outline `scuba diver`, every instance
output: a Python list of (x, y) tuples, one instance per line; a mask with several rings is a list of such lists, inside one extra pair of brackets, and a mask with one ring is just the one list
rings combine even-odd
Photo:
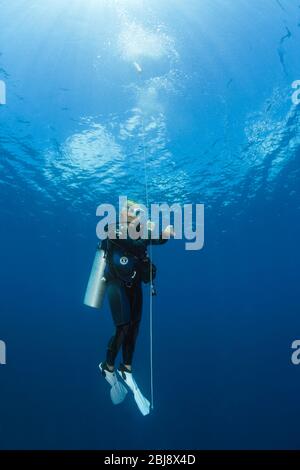
[[(142, 283), (151, 283), (152, 295), (156, 295), (152, 282), (156, 274), (156, 269), (147, 254), (147, 245), (159, 245), (165, 243), (169, 238), (174, 236), (173, 226), (168, 226), (160, 235), (159, 239), (151, 239), (151, 233), (154, 228), (154, 224), (148, 220), (146, 229), (147, 239), (141, 237), (142, 229), (139, 217), (144, 210), (136, 202), (128, 200), (127, 205), (121, 210), (120, 223), (109, 227), (107, 238), (101, 242), (101, 249), (105, 252), (106, 264), (104, 274), (107, 293), (112, 316), (115, 327), (115, 331), (107, 346), (106, 359), (99, 365), (101, 372), (111, 387), (110, 393), (113, 404), (118, 404), (123, 401), (127, 393), (127, 389), (123, 383), (132, 391), (137, 405), (143, 415), (147, 415), (150, 411), (150, 403), (141, 393), (132, 375), (132, 363), (142, 315), (143, 300)], [(115, 360), (121, 348), (123, 361), (115, 373)], [(129, 227), (135, 226), (139, 235), (137, 239), (130, 238)], [(122, 381), (117, 380), (119, 375)], [(126, 233), (127, 237), (121, 237)]]

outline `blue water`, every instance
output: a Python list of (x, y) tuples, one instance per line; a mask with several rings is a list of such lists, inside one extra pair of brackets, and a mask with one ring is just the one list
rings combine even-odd
[[(299, 448), (299, 368), (291, 363), (291, 342), (300, 338), (299, 251), (300, 221), (300, 105), (292, 104), (292, 82), (300, 78), (300, 2), (295, 0), (192, 0), (188, 2), (152, 0), (43, 0), (1, 0), (0, 5), (0, 78), (7, 86), (7, 104), (0, 107), (1, 283), (0, 338), (7, 344), (7, 364), (0, 367), (0, 448), (5, 449), (166, 449)], [(82, 300), (96, 245), (96, 208), (101, 202), (115, 203), (120, 194), (145, 202), (143, 145), (147, 155), (150, 199), (154, 202), (205, 203), (205, 248), (197, 252), (186, 252), (183, 241), (170, 241), (166, 246), (154, 248), (154, 258), (159, 270), (157, 282), (158, 296), (154, 302), (154, 412), (143, 418), (130, 397), (121, 407), (112, 407), (106, 386), (97, 369), (113, 327), (107, 304), (101, 312), (83, 307)], [(138, 383), (149, 397), (149, 317), (147, 300), (134, 364)], [(143, 69), (139, 75), (135, 62)]]

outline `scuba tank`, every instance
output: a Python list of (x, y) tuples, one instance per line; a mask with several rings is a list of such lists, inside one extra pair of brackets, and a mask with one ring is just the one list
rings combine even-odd
[(100, 309), (102, 305), (106, 288), (106, 280), (104, 276), (106, 265), (106, 254), (104, 250), (98, 245), (97, 249), (89, 279), (84, 299), (84, 304), (91, 307)]

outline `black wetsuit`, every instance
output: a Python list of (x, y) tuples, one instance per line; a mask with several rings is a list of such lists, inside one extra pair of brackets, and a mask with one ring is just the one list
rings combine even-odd
[[(144, 262), (147, 258), (147, 247), (150, 243), (150, 239), (142, 239), (134, 240), (130, 238), (120, 240), (118, 232), (122, 230), (122, 226), (118, 226), (116, 239), (107, 239), (102, 242), (101, 247), (107, 252), (107, 265), (105, 276), (107, 283), (107, 292), (113, 320), (116, 328), (115, 333), (108, 343), (106, 361), (108, 365), (113, 366), (117, 355), (122, 345), (123, 360), (124, 364), (131, 365), (142, 314), (143, 299), (142, 286), (142, 271), (145, 267)], [(151, 245), (164, 244), (167, 240), (161, 238), (156, 240), (151, 240)]]

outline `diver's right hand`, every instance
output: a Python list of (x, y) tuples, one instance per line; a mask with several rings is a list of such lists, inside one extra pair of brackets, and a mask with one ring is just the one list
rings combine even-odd
[(163, 232), (162, 231), (163, 238), (168, 238), (175, 237), (176, 233), (175, 235), (174, 227), (172, 225), (168, 225), (170, 226), (167, 226)]

